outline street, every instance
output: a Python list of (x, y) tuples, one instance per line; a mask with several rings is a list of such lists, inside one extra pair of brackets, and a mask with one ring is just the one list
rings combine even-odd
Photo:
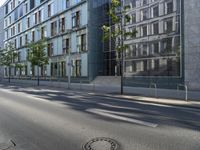
[[(31, 87), (7, 86), (2, 84), (0, 87), (0, 150), (2, 150), (1, 145), (8, 143), (7, 150), (83, 150), (84, 145), (92, 139), (99, 137), (106, 137), (114, 140), (117, 142), (119, 150), (200, 150), (200, 110), (194, 108), (178, 107), (167, 105), (155, 104), (115, 98), (89, 92), (84, 92), (65, 90), (61, 91), (43, 87), (37, 88)], [(93, 150), (109, 150), (108, 145), (104, 145), (102, 143), (93, 145)]]

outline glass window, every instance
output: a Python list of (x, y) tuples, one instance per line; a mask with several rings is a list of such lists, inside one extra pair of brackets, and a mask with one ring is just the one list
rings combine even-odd
[(5, 14), (8, 14), (8, 2), (5, 6)]
[(46, 36), (46, 27), (44, 26), (42, 27), (41, 28), (41, 39), (44, 39)]
[(54, 49), (53, 43), (49, 43), (47, 47), (47, 51), (49, 52), (47, 52), (49, 57), (53, 56), (53, 47)]
[(166, 8), (167, 6), (166, 10), (166, 14), (169, 14), (173, 12), (173, 1), (170, 1), (166, 3)]
[(81, 60), (76, 60), (75, 63), (76, 77), (80, 77), (81, 75)]
[(35, 31), (32, 31), (32, 42), (36, 41), (35, 40)]
[(55, 21), (51, 23), (51, 36), (55, 36), (57, 33), (57, 21)]
[(66, 7), (67, 9), (70, 5), (70, 1), (69, 0), (65, 0)]
[(159, 7), (158, 6), (154, 6), (152, 12), (153, 10), (153, 16), (152, 17), (154, 18), (159, 16)]
[(142, 36), (147, 36), (147, 26), (146, 25), (142, 27)]
[(141, 21), (144, 21), (148, 19), (149, 18), (149, 14), (148, 9), (143, 9), (141, 12)]
[(78, 11), (72, 14), (72, 27), (79, 27), (80, 25), (80, 12)]
[(155, 23), (153, 23), (153, 34), (155, 35), (159, 34), (159, 23), (157, 22)]
[(30, 10), (32, 10), (35, 6), (35, 0), (30, 0)]
[(18, 8), (16, 8), (14, 12), (14, 20), (16, 21), (18, 18)]
[(48, 17), (51, 17), (53, 14), (54, 13), (53, 8), (53, 3), (52, 3), (48, 5)]
[(27, 28), (30, 28), (30, 17), (28, 17), (27, 20)]
[(60, 19), (59, 22), (59, 31), (63, 33), (64, 31), (65, 33), (65, 17), (64, 17)]
[(28, 3), (25, 3), (25, 12), (28, 13)]
[(69, 52), (70, 44), (70, 39), (66, 38), (68, 39), (63, 39), (62, 43), (63, 45), (63, 54), (67, 54)]
[(165, 21), (165, 33), (171, 33), (173, 30), (173, 19), (169, 19)]
[(22, 4), (19, 8), (19, 17), (22, 17), (23, 15), (23, 6)]

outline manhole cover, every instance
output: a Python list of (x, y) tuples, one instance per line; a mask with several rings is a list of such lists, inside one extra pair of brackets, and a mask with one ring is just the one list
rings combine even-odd
[(0, 143), (0, 150), (8, 150), (16, 146), (16, 144), (11, 140), (9, 141), (4, 143)]
[(98, 137), (100, 138), (95, 138), (86, 143), (83, 147), (84, 150), (119, 150), (119, 145), (115, 140), (108, 138), (102, 137)]

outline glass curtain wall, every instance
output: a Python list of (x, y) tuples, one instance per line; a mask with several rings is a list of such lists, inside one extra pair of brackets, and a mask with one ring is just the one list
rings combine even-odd
[(137, 36), (134, 38), (127, 38), (125, 42), (129, 47), (125, 52), (125, 66), (124, 71), (126, 77), (137, 77), (135, 76), (143, 77), (148, 76), (174, 77), (181, 77), (181, 56), (180, 19), (180, 0), (124, 0), (124, 4), (125, 6), (129, 5), (131, 8), (129, 12), (131, 19), (131, 23), (125, 25), (126, 30), (137, 30)]

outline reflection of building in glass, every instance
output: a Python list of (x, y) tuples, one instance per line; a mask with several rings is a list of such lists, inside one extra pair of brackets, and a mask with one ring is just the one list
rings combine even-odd
[(125, 0), (124, 3), (125, 6), (130, 6), (131, 8), (128, 12), (132, 19), (130, 23), (126, 25), (126, 30), (135, 30), (138, 32), (136, 38), (127, 38), (124, 44), (128, 44), (129, 46), (125, 53), (125, 75), (129, 77), (132, 76), (180, 76), (180, 14), (180, 0)]

